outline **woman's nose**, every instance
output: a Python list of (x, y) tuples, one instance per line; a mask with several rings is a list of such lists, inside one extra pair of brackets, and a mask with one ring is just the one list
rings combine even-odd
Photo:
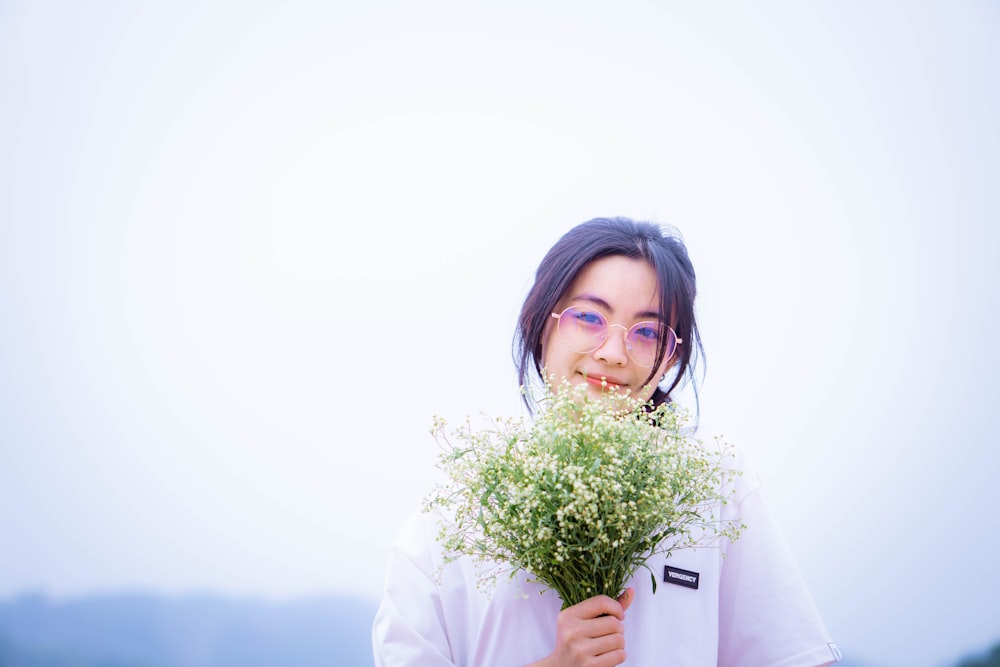
[[(611, 365), (623, 366), (627, 364), (628, 360), (628, 354), (625, 337), (627, 329), (621, 325), (614, 324), (609, 326), (608, 335), (602, 344), (594, 352), (595, 357), (600, 360)], [(614, 329), (622, 329), (620, 333)]]

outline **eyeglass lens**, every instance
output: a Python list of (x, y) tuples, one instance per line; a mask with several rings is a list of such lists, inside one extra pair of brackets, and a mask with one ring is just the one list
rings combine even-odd
[[(594, 351), (604, 343), (609, 333), (609, 324), (602, 314), (596, 311), (575, 307), (569, 307), (559, 316), (558, 325), (560, 333), (567, 337), (567, 343), (575, 352), (586, 353)], [(672, 330), (661, 323), (652, 321), (644, 321), (633, 325), (625, 334), (626, 348), (629, 355), (637, 364), (647, 368), (652, 367), (655, 361), (658, 344), (662, 338), (666, 337), (665, 359), (672, 357), (676, 344), (676, 336)]]

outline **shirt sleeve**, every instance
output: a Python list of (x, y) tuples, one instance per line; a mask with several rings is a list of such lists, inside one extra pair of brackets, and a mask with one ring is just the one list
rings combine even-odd
[(769, 510), (763, 493), (752, 470), (743, 465), (744, 477), (738, 485), (734, 513), (746, 526), (738, 539), (726, 547), (720, 584), (719, 639), (719, 667), (819, 667), (839, 661), (840, 655), (830, 637), (787, 545)]
[(376, 667), (454, 667), (448, 640), (439, 590), (434, 580), (437, 568), (428, 539), (426, 523), (417, 514), (403, 526), (390, 552), (383, 597), (375, 617), (372, 630), (373, 655)]

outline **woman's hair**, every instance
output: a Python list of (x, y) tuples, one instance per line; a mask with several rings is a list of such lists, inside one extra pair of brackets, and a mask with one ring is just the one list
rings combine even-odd
[[(535, 279), (522, 307), (514, 340), (514, 358), (520, 385), (527, 388), (529, 380), (542, 377), (542, 340), (545, 329), (557, 304), (584, 268), (593, 261), (610, 256), (622, 256), (647, 262), (656, 273), (659, 296), (659, 312), (669, 314), (669, 323), (683, 344), (676, 346), (676, 360), (668, 373), (669, 384), (665, 390), (661, 382), (650, 399), (654, 405), (672, 401), (670, 393), (687, 377), (691, 381), (697, 402), (697, 385), (693, 374), (696, 358), (704, 352), (694, 313), (696, 289), (695, 273), (684, 244), (676, 230), (666, 231), (658, 225), (622, 217), (596, 218), (576, 226), (559, 239), (542, 260), (536, 272)], [(654, 364), (646, 381), (658, 381), (654, 377), (663, 360), (666, 341), (661, 341)], [(524, 399), (528, 409), (532, 409), (530, 392), (524, 391)]]

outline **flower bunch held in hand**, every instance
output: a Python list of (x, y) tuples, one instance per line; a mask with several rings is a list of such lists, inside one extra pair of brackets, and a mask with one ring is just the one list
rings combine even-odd
[(724, 465), (730, 449), (718, 441), (713, 451), (689, 435), (684, 410), (669, 404), (654, 408), (610, 391), (603, 399), (590, 398), (583, 387), (565, 384), (549, 394), (537, 419), (529, 425), (519, 420), (495, 419), (490, 428), (475, 430), (470, 423), (448, 435), (444, 421), (437, 419), (432, 432), (443, 448), (440, 466), (448, 478), (428, 496), (426, 509), (441, 514), (441, 540), (448, 561), (467, 554), (484, 566), (482, 582), (490, 586), (502, 572), (523, 570), (559, 595), (565, 608), (601, 593), (617, 599), (632, 576), (655, 554), (668, 554), (677, 549), (716, 544), (720, 538), (737, 539), (740, 526), (717, 517), (719, 506), (727, 501), (736, 471)]

